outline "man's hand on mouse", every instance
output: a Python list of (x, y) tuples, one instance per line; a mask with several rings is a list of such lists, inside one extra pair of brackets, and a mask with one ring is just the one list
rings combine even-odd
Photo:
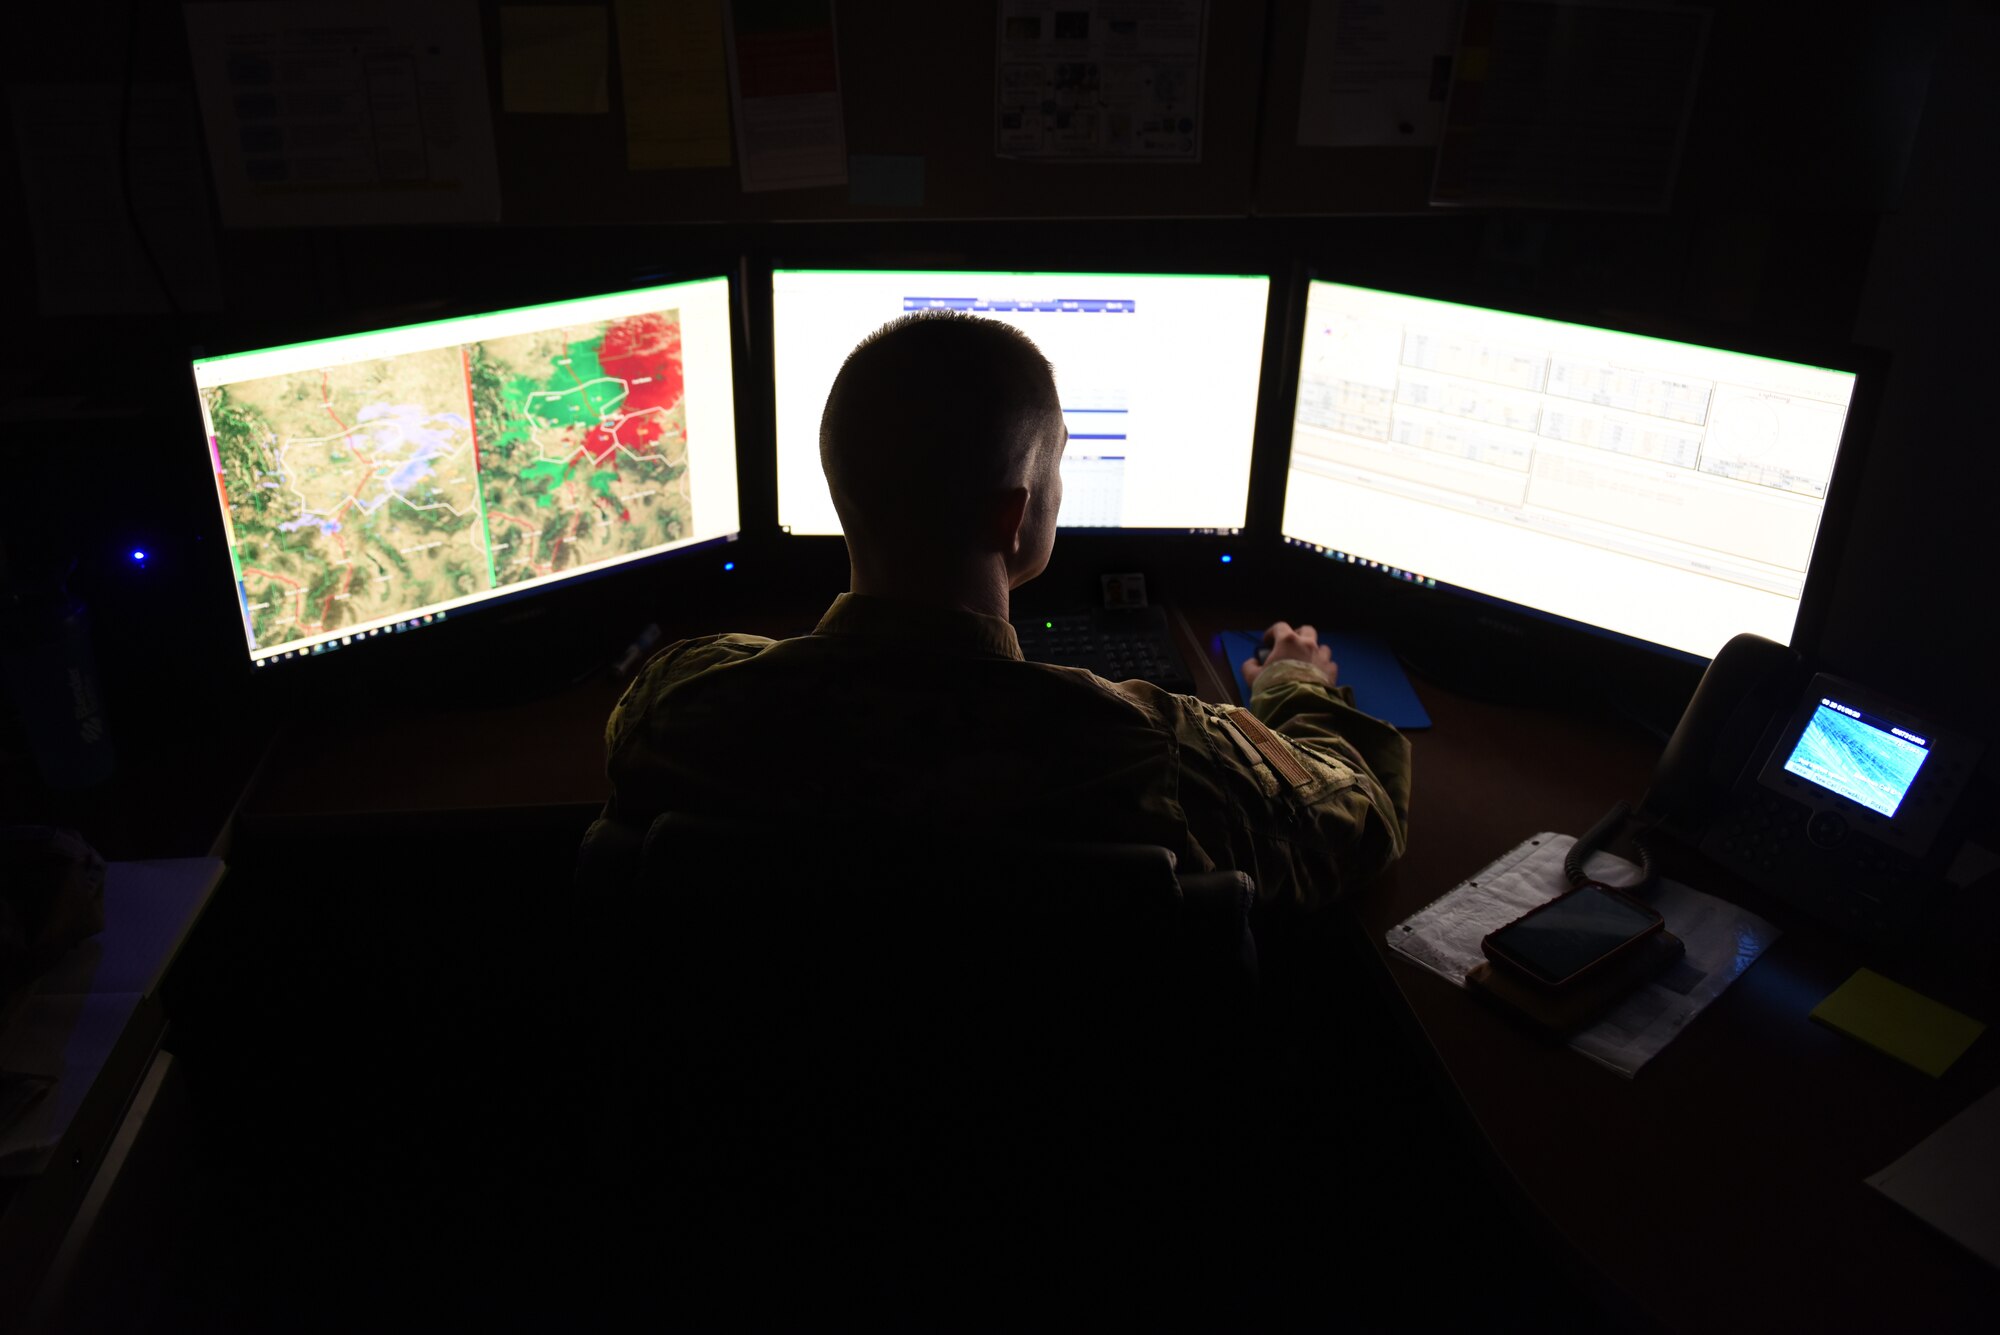
[(1258, 654), (1244, 662), (1241, 667), (1245, 681), (1253, 687), (1264, 666), (1271, 662), (1282, 660), (1297, 660), (1311, 664), (1318, 669), (1330, 687), (1336, 683), (1338, 666), (1331, 658), (1330, 649), (1318, 643), (1316, 629), (1310, 625), (1303, 625), (1296, 628), (1280, 620), (1270, 626), (1264, 634)]

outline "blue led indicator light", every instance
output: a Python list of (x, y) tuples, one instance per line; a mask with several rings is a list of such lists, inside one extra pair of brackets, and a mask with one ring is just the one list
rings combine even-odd
[(1225, 553), (1220, 556), (1220, 562), (1224, 564), (1228, 564), (1233, 562), (1233, 555)]
[(136, 549), (131, 553), (133, 561), (144, 561), (146, 558), (146, 552), (141, 549)]
[(735, 569), (735, 563), (732, 561), (725, 561), (722, 567), (725, 572), (732, 571)]

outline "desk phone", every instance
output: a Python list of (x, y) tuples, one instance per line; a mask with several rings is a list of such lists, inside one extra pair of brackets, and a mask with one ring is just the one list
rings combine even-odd
[(1929, 904), (1952, 852), (1961, 798), (1972, 778), (1983, 747), (1880, 692), (1829, 673), (1808, 671), (1791, 649), (1746, 634), (1731, 641), (1713, 661), (1663, 756), (1643, 810), (1657, 817), (1661, 826), (1732, 871), (1827, 921), (1863, 937), (1881, 936), (1918, 915)]

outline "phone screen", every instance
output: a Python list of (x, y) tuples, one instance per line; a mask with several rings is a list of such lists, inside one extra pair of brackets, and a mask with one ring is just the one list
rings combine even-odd
[(1660, 926), (1658, 914), (1598, 888), (1586, 887), (1562, 897), (1491, 934), (1489, 940), (1506, 956), (1554, 983), (1569, 978), (1622, 945)]
[(1930, 752), (1928, 739), (1832, 698), (1822, 698), (1784, 765), (1784, 770), (1890, 818), (1894, 816)]

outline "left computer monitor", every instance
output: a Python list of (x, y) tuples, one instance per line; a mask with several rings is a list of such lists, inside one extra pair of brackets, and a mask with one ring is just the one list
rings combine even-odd
[[(1010, 324), (1027, 334), (1051, 361), (1070, 440), (1062, 462), (1064, 497), (1057, 524), (1062, 527), (1237, 533), (1245, 522), (1269, 290), (1265, 275), (778, 269), (772, 279), (778, 510), (780, 528), (795, 535), (835, 535), (842, 531), (819, 460), (819, 421), (834, 379), (849, 352), (866, 336), (892, 319), (925, 310), (956, 310)], [(939, 422), (941, 444), (953, 425)]]
[(193, 365), (250, 659), (258, 667), (315, 656), (424, 627), (484, 604), (542, 592), (629, 563), (734, 538), (739, 532), (729, 281), (713, 277), (196, 359)]

